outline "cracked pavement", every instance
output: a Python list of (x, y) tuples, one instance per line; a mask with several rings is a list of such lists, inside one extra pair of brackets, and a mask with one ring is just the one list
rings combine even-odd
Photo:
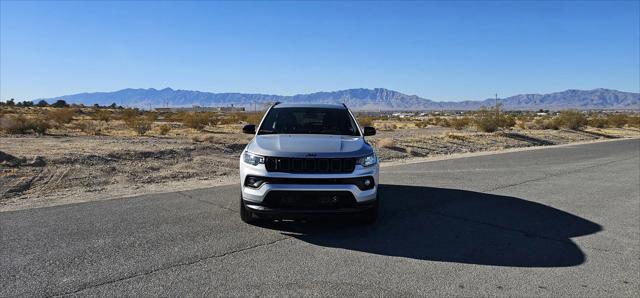
[(611, 296), (639, 296), (640, 289), (640, 140), (623, 140), (384, 167), (381, 178), (381, 215), (376, 225), (366, 226), (335, 218), (301, 223), (284, 222), (255, 226), (243, 224), (238, 217), (238, 185), (0, 213), (0, 296), (325, 296)]

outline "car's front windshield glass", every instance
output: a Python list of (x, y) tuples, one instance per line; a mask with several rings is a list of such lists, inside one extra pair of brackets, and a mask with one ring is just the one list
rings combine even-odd
[(265, 118), (257, 134), (319, 134), (338, 135), (359, 136), (360, 134), (355, 123), (346, 109), (324, 108), (316, 108), (296, 107), (286, 108), (275, 108), (271, 109)]

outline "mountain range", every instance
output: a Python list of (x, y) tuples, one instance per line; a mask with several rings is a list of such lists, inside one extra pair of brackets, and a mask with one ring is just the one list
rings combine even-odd
[[(367, 89), (351, 89), (328, 92), (320, 92), (288, 96), (261, 94), (231, 93), (218, 93), (184, 90), (175, 90), (170, 88), (160, 89), (134, 89), (130, 88), (112, 92), (82, 93), (43, 99), (50, 103), (62, 99), (70, 103), (90, 105), (96, 104), (107, 105), (114, 103), (118, 105), (143, 108), (156, 107), (226, 106), (261, 107), (265, 104), (276, 101), (290, 103), (345, 103), (351, 108), (356, 110), (473, 110), (483, 107), (489, 107), (495, 105), (495, 99), (459, 101), (436, 101), (383, 88)], [(602, 88), (590, 90), (569, 90), (546, 94), (522, 94), (500, 99), (504, 109), (511, 110), (527, 110), (548, 109), (552, 110), (571, 109), (640, 109), (640, 93), (626, 92)]]

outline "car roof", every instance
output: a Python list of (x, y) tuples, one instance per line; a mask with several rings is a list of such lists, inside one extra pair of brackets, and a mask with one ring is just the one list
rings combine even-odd
[(285, 103), (281, 103), (283, 104), (278, 104), (273, 107), (274, 108), (316, 108), (335, 109), (346, 109), (345, 105), (339, 104), (307, 104)]

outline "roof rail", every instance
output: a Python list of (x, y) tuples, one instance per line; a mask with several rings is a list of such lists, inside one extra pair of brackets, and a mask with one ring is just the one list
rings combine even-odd
[(271, 106), (273, 107), (281, 103), (282, 102), (278, 101), (276, 102)]
[(348, 109), (347, 105), (345, 105), (347, 104), (343, 102), (342, 105), (347, 109)]

